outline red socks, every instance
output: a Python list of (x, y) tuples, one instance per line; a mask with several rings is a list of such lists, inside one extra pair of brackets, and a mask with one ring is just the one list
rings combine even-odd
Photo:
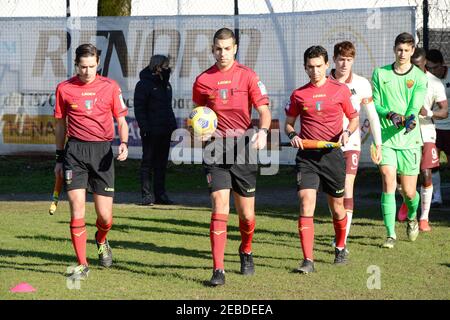
[(72, 219), (70, 223), (71, 236), (72, 242), (79, 264), (87, 265), (86, 252), (87, 232), (84, 218), (80, 219)]
[(298, 226), (299, 236), (301, 243), (304, 259), (307, 259), (313, 261), (313, 254), (314, 232), (314, 226), (313, 217), (304, 217), (300, 216), (298, 222)]
[(112, 225), (112, 219), (111, 222), (107, 224), (103, 224), (99, 219), (96, 220), (96, 224), (98, 231), (96, 237), (97, 242), (101, 244), (105, 243), (106, 239), (106, 236), (109, 230), (111, 229)]
[(346, 230), (347, 224), (347, 215), (341, 220), (337, 220), (333, 218), (333, 223), (335, 231), (336, 239), (336, 247), (341, 249), (345, 247)]
[(239, 219), (239, 228), (242, 240), (240, 248), (240, 252), (247, 253), (251, 253), (252, 251), (252, 240), (253, 238), (256, 221), (254, 220), (251, 221)]
[(224, 269), (224, 253), (226, 244), (227, 236), (227, 225), (228, 215), (224, 214), (212, 213), (211, 217), (210, 230), (210, 238), (213, 260), (213, 266), (214, 270), (219, 269)]

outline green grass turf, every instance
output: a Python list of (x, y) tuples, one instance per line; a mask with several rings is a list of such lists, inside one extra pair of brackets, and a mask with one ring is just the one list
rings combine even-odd
[[(128, 204), (116, 204), (114, 208), (114, 226), (108, 237), (113, 250), (114, 266), (108, 270), (99, 266), (93, 237), (96, 229), (93, 203), (87, 205), (88, 244), (87, 253), (91, 268), (89, 278), (80, 284), (80, 289), (69, 289), (63, 272), (76, 261), (69, 234), (68, 201), (60, 202), (56, 216), (47, 215), (48, 202), (5, 202), (1, 203), (0, 246), (0, 299), (246, 299), (450, 299), (450, 271), (448, 227), (448, 217), (438, 212), (434, 215), (433, 232), (421, 235), (413, 244), (406, 239), (405, 224), (397, 223), (398, 243), (393, 250), (379, 248), (386, 234), (377, 208), (367, 207), (355, 218), (349, 241), (350, 261), (346, 266), (333, 266), (334, 255), (330, 243), (334, 234), (330, 216), (325, 208), (319, 206), (315, 223), (315, 244), (316, 274), (302, 275), (293, 272), (300, 260), (301, 253), (297, 231), (297, 207), (257, 207), (257, 225), (253, 248), (257, 273), (252, 278), (239, 275), (239, 258), (237, 252), (240, 239), (236, 213), (231, 214), (228, 230), (228, 241), (225, 255), (226, 283), (224, 287), (212, 288), (205, 285), (211, 276), (212, 261), (210, 256), (209, 231), (210, 211), (208, 207), (158, 206), (151, 208)], [(377, 266), (381, 273), (381, 289), (367, 289), (369, 266)], [(21, 282), (28, 282), (38, 290), (34, 293), (10, 293), (8, 289)]]
[[(433, 210), (433, 232), (420, 235), (416, 243), (407, 242), (404, 224), (397, 223), (398, 243), (393, 250), (378, 248), (386, 236), (378, 206), (373, 206), (373, 199), (379, 198), (380, 179), (377, 171), (370, 169), (358, 172), (355, 189), (372, 185), (373, 192), (366, 193), (367, 203), (359, 202), (349, 242), (350, 261), (347, 266), (337, 267), (332, 264), (334, 256), (330, 244), (334, 233), (328, 211), (320, 201), (316, 210), (315, 245), (316, 273), (304, 276), (293, 272), (302, 257), (297, 231), (297, 203), (275, 206), (257, 205), (257, 224), (253, 247), (256, 266), (256, 276), (244, 277), (239, 274), (239, 258), (237, 252), (240, 238), (236, 213), (232, 213), (229, 224), (228, 242), (225, 256), (226, 286), (212, 289), (206, 285), (211, 276), (212, 263), (209, 240), (210, 203), (201, 207), (175, 206), (150, 208), (122, 202), (114, 205), (114, 226), (108, 237), (113, 248), (114, 267), (107, 271), (98, 265), (95, 243), (93, 237), (96, 229), (93, 203), (87, 204), (88, 243), (87, 252), (91, 270), (89, 280), (80, 283), (80, 290), (68, 288), (64, 272), (76, 261), (69, 234), (69, 210), (67, 201), (60, 201), (55, 217), (47, 214), (49, 201), (7, 201), (0, 201), (0, 299), (252, 299), (450, 299), (450, 266), (448, 236), (449, 225), (448, 210)], [(51, 195), (54, 179), (52, 175), (54, 160), (49, 157), (0, 157), (0, 195), (26, 193)], [(171, 165), (168, 170), (167, 189), (171, 192), (195, 191), (206, 192), (206, 184), (201, 165), (177, 166)], [(139, 192), (139, 160), (128, 160), (124, 163), (116, 163), (116, 191)], [(276, 176), (262, 176), (258, 178), (258, 188), (272, 189), (275, 196), (278, 188), (284, 192), (293, 185), (292, 167), (284, 166)], [(378, 267), (381, 273), (381, 289), (367, 289), (371, 266)], [(12, 294), (8, 289), (21, 282), (28, 282), (38, 290), (34, 293)], [(445, 181), (450, 171), (446, 170), (442, 173)]]

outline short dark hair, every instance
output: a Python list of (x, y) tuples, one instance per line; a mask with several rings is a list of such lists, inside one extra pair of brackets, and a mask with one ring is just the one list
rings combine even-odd
[(396, 46), (400, 44), (408, 44), (412, 46), (413, 48), (415, 45), (415, 40), (413, 36), (409, 33), (405, 32), (401, 33), (395, 38), (394, 46)]
[(233, 43), (236, 44), (236, 38), (234, 33), (231, 29), (227, 28), (221, 28), (215, 32), (213, 39), (213, 44), (215, 43), (216, 39), (221, 40), (223, 40), (231, 38), (233, 39)]
[(352, 57), (354, 58), (356, 54), (356, 50), (355, 47), (352, 42), (348, 41), (343, 41), (334, 45), (334, 55), (335, 59), (338, 55), (340, 55), (344, 57)]
[(420, 57), (426, 58), (426, 52), (423, 48), (417, 47), (416, 46), (414, 53), (411, 58), (413, 59), (417, 59), (422, 58)]
[(444, 59), (442, 54), (440, 50), (436, 49), (431, 49), (427, 52), (426, 56), (427, 60), (433, 63), (444, 64)]
[(93, 45), (89, 43), (85, 44), (83, 44), (77, 47), (76, 51), (75, 52), (76, 56), (75, 59), (75, 63), (77, 66), (79, 62), (82, 57), (88, 57), (95, 56), (98, 63), (99, 59), (99, 53), (97, 48)]
[(316, 58), (322, 56), (326, 64), (328, 61), (328, 54), (326, 50), (326, 49), (321, 46), (310, 46), (304, 53), (304, 64), (306, 67), (306, 63), (307, 59)]
[(165, 63), (169, 63), (170, 59), (168, 56), (157, 54), (159, 55), (154, 55), (151, 57), (148, 68), (153, 72), (155, 72), (157, 68), (158, 67), (162, 67)]

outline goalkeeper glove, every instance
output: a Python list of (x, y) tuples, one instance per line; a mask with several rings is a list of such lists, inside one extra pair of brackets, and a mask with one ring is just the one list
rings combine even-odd
[(416, 126), (416, 124), (415, 115), (413, 114), (406, 118), (405, 123), (405, 129), (406, 129), (404, 134), (406, 134), (413, 130)]
[(404, 125), (405, 117), (394, 112), (389, 112), (386, 117), (388, 119), (392, 121), (394, 125), (397, 129)]

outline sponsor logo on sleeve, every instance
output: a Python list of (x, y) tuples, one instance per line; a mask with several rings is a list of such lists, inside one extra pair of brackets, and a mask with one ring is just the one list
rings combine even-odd
[(267, 95), (267, 91), (265, 85), (261, 82), (263, 81), (258, 81), (257, 85), (258, 85), (259, 88), (262, 95)]
[(122, 109), (127, 109), (127, 107), (125, 103), (124, 102), (122, 94), (119, 94), (119, 98), (121, 105)]
[(290, 101), (289, 101), (285, 103), (285, 108), (284, 106), (285, 111), (289, 111), (290, 107)]

